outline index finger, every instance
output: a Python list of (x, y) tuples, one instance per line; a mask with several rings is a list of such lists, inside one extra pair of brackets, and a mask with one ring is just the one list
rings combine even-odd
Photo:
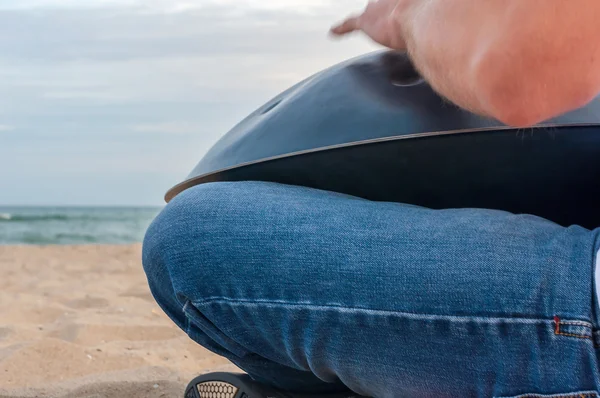
[(338, 35), (344, 35), (360, 29), (359, 22), (359, 17), (350, 17), (340, 24), (336, 26), (331, 29), (331, 33)]

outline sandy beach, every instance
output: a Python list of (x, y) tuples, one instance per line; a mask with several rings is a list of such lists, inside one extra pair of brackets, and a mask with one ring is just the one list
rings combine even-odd
[(141, 245), (123, 246), (0, 246), (0, 386), (0, 397), (122, 398), (181, 397), (187, 382), (198, 374), (215, 371), (236, 371), (234, 366), (198, 346), (170, 322), (154, 301), (149, 291), (141, 265)]

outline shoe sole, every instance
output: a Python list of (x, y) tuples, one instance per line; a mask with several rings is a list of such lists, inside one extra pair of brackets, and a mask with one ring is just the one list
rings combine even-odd
[(191, 382), (186, 389), (185, 398), (266, 398), (257, 392), (243, 379), (243, 375), (232, 374), (228, 373), (213, 373), (197, 377)]
[(369, 398), (350, 393), (345, 393), (318, 395), (303, 395), (295, 394), (291, 395), (287, 393), (274, 391), (273, 389), (260, 385), (252, 380), (247, 374), (223, 373), (213, 373), (200, 376), (193, 380), (186, 389), (184, 398), (265, 398), (304, 397), (317, 398), (315, 397), (330, 398)]

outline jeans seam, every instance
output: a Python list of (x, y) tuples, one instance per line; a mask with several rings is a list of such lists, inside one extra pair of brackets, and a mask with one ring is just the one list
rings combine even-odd
[[(232, 339), (221, 331), (217, 332), (216, 331), (208, 332), (204, 329), (203, 332), (205, 334), (218, 345), (238, 358), (242, 358), (251, 353), (248, 349)], [(187, 328), (185, 331), (191, 339), (192, 337), (192, 326), (202, 330), (202, 326), (197, 323), (198, 319), (194, 320), (193, 310), (200, 312), (193, 302), (187, 299), (183, 308), (187, 321)], [(227, 346), (225, 346), (221, 343), (226, 340)], [(219, 355), (223, 355), (214, 351), (212, 351)], [(221, 334), (219, 336), (215, 335), (215, 333)], [(219, 339), (223, 340), (220, 343)]]
[(573, 337), (583, 339), (591, 339), (591, 337), (583, 335), (574, 334), (568, 333), (559, 332), (554, 334), (562, 336)]
[[(554, 317), (555, 329), (555, 335), (575, 338), (582, 339), (591, 340), (595, 348), (600, 348), (597, 340), (595, 337), (595, 333), (593, 328), (593, 324), (587, 322), (573, 321), (563, 321), (557, 316)], [(577, 327), (584, 327), (587, 333), (585, 334), (576, 332), (568, 329), (572, 326)]]
[[(193, 300), (192, 305), (198, 306), (223, 303), (230, 304), (247, 304), (257, 306), (262, 305), (300, 307), (325, 310), (336, 309), (368, 313), (387, 315), (397, 315), (427, 317), (432, 319), (447, 320), (462, 320), (471, 322), (475, 321), (488, 322), (501, 321), (505, 322), (531, 324), (538, 323), (547, 323), (552, 324), (553, 320), (549, 318), (508, 317), (473, 315), (450, 315), (432, 314), (400, 311), (372, 309), (368, 308), (321, 304), (300, 303), (269, 300), (239, 299), (235, 299), (223, 297), (212, 297), (199, 300)], [(590, 326), (590, 323), (574, 321), (559, 321), (562, 323), (572, 322), (582, 324), (579, 326)]]
[(560, 324), (563, 325), (564, 325), (583, 326), (590, 329), (594, 328), (592, 324), (587, 322), (573, 321), (562, 321), (561, 319)]

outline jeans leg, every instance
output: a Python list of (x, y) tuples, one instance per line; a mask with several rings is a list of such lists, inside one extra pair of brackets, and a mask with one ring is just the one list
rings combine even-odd
[[(221, 268), (227, 262), (225, 258), (214, 263), (195, 256), (206, 252), (210, 243), (197, 234), (203, 235), (202, 229), (207, 227), (206, 233), (212, 234), (213, 229), (218, 229), (221, 222), (218, 209), (212, 207), (213, 199), (220, 203), (222, 196), (211, 197), (212, 185), (206, 190), (197, 188), (193, 194), (181, 195), (168, 206), (152, 224), (146, 234), (143, 251), (143, 263), (150, 288), (157, 302), (166, 314), (197, 343), (216, 354), (228, 359), (252, 376), (255, 380), (291, 391), (318, 393), (333, 393), (349, 391), (337, 378), (331, 377), (324, 381), (318, 378), (309, 370), (276, 362), (266, 358), (230, 338), (192, 304), (190, 298), (199, 298), (203, 296), (204, 287), (207, 283), (225, 286), (227, 280), (211, 280), (207, 270), (213, 267)], [(235, 272), (235, 264), (229, 263), (231, 273)], [(259, 282), (248, 279), (248, 283), (253, 284)], [(229, 213), (229, 217), (236, 217), (234, 213)], [(248, 333), (254, 332), (249, 328)]]
[(565, 228), (537, 217), (474, 209), (438, 211), (394, 203), (377, 203), (333, 193), (276, 184), (248, 182), (207, 184), (187, 190), (170, 203), (149, 229), (144, 245), (144, 264), (154, 295), (167, 314), (198, 343), (231, 360), (259, 380), (287, 389), (319, 392), (343, 390), (346, 386), (361, 394), (378, 397), (447, 396), (510, 396), (522, 394), (561, 394), (598, 389), (600, 371), (592, 334), (598, 328), (593, 296), (593, 262), (599, 233), (578, 227)]

